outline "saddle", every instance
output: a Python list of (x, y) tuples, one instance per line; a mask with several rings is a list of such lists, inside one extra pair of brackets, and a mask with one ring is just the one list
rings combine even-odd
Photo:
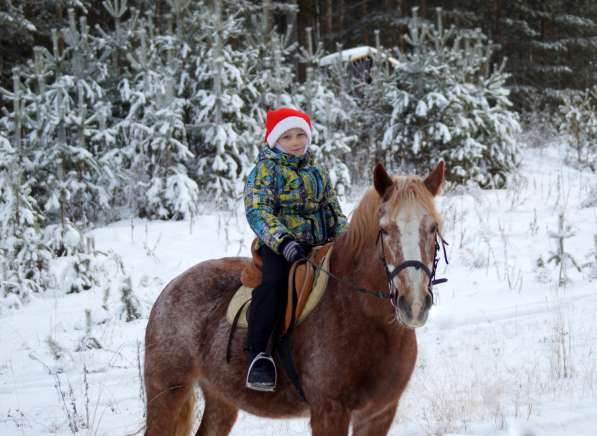
[[(289, 273), (287, 293), (288, 296), (283, 329), (283, 333), (287, 332), (293, 323), (299, 324), (316, 306), (325, 292), (328, 280), (328, 275), (320, 272), (322, 268), (328, 270), (330, 257), (334, 243), (329, 243), (325, 245), (314, 247), (309, 256), (310, 262), (300, 261), (293, 264)], [(253, 289), (262, 282), (262, 273), (261, 269), (263, 261), (256, 249), (256, 238), (251, 245), (252, 258), (241, 273), (241, 280), (242, 286), (236, 291), (229, 304), (227, 312), (227, 320), (231, 325), (235, 324), (239, 327), (247, 327), (247, 316), (249, 303)]]

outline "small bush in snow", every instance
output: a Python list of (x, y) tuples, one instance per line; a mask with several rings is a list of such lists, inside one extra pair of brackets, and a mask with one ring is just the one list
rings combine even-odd
[(597, 234), (593, 236), (594, 244), (594, 248), (592, 252), (587, 256), (589, 260), (582, 266), (589, 268), (589, 277), (592, 279), (597, 279)]
[(133, 292), (131, 276), (126, 276), (122, 281), (119, 290), (121, 294), (121, 300), (123, 304), (122, 311), (122, 318), (124, 318), (126, 322), (129, 322), (141, 318), (141, 306), (139, 301)]
[(88, 308), (85, 312), (86, 331), (84, 336), (80, 339), (79, 344), (75, 350), (75, 351), (79, 352), (84, 351), (91, 349), (101, 349), (102, 347), (100, 343), (92, 334), (92, 321), (91, 312)]
[(565, 98), (564, 103), (560, 108), (562, 119), (560, 129), (569, 136), (569, 145), (570, 149), (569, 158), (575, 160), (579, 165), (589, 167), (593, 171), (597, 171), (597, 87), (586, 90), (580, 95), (569, 96)]
[(569, 238), (575, 235), (570, 226), (564, 224), (564, 214), (560, 213), (558, 221), (558, 232), (549, 232), (549, 236), (556, 241), (557, 246), (555, 251), (550, 253), (550, 257), (547, 262), (548, 263), (552, 262), (559, 267), (558, 286), (564, 286), (569, 280), (567, 273), (567, 267), (570, 262), (580, 272), (581, 268), (571, 254), (565, 251), (564, 246), (564, 240)]
[(55, 360), (59, 360), (64, 356), (66, 352), (63, 346), (58, 343), (52, 336), (48, 336), (46, 339), (46, 343), (52, 356)]
[(80, 292), (89, 290), (93, 287), (103, 287), (105, 296), (104, 304), (107, 304), (107, 299), (109, 296), (109, 288), (113, 277), (122, 274), (122, 264), (117, 255), (104, 253), (95, 249), (94, 237), (84, 236), (82, 240), (86, 242), (77, 244), (78, 249), (84, 250), (66, 259), (66, 265), (63, 270), (61, 283), (64, 290), (67, 294)]
[(588, 208), (597, 206), (597, 185), (594, 185), (590, 190), (587, 196), (581, 203), (581, 207), (584, 208)]
[(93, 272), (92, 263), (92, 256), (84, 254), (78, 254), (71, 258), (63, 274), (63, 285), (67, 294), (78, 293), (91, 289), (96, 283)]

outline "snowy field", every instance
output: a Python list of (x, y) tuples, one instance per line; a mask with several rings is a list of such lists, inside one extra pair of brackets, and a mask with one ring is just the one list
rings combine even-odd
[[(597, 434), (597, 270), (594, 238), (597, 233), (597, 206), (581, 207), (582, 203), (596, 196), (597, 176), (565, 166), (562, 151), (556, 147), (523, 151), (524, 161), (509, 190), (459, 189), (442, 197), (439, 204), (444, 218), (450, 266), (442, 264), (437, 276), (449, 278), (449, 282), (436, 288), (437, 303), (426, 326), (417, 331), (420, 353), (414, 376), (404, 395), (390, 435), (593, 436)], [(241, 212), (234, 216), (205, 213), (192, 222), (121, 221), (93, 231), (97, 249), (108, 254), (105, 267), (116, 271), (115, 253), (121, 258), (142, 306), (142, 319), (125, 323), (115, 280), (108, 296), (103, 285), (81, 294), (47, 293), (18, 309), (0, 305), (0, 435), (67, 435), (76, 432), (92, 435), (122, 435), (136, 431), (143, 425), (144, 397), (141, 381), (143, 339), (148, 313), (159, 292), (171, 278), (197, 262), (226, 255), (246, 255), (252, 235)], [(308, 420), (271, 421), (240, 414), (233, 435), (309, 435)], [(557, 240), (549, 236), (557, 232), (560, 212), (574, 235), (564, 240), (564, 248), (583, 268), (581, 273), (568, 263), (566, 285), (558, 286), (560, 267), (547, 261), (556, 250)], [(102, 348), (77, 351), (86, 328), (85, 309), (91, 310), (91, 333)], [(59, 277), (63, 262), (54, 265)], [(355, 204), (343, 203), (347, 213)], [(546, 266), (538, 267), (540, 257)]]

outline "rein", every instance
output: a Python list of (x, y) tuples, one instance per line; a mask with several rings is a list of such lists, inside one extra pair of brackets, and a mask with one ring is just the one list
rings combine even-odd
[(391, 304), (396, 306), (399, 293), (393, 281), (394, 277), (403, 270), (409, 267), (413, 267), (417, 269), (421, 269), (426, 273), (429, 278), (427, 289), (431, 297), (433, 305), (434, 301), (433, 286), (439, 284), (447, 282), (447, 278), (436, 279), (435, 277), (438, 263), (440, 259), (439, 253), (443, 248), (444, 260), (448, 265), (447, 253), (445, 247), (448, 244), (437, 230), (435, 233), (435, 252), (433, 264), (431, 271), (425, 264), (417, 260), (408, 260), (401, 263), (391, 272), (386, 259), (383, 240), (383, 231), (379, 230), (376, 245), (381, 241), (381, 246), (382, 256), (380, 259), (383, 263), (387, 278), (389, 291), (377, 290), (372, 290), (358, 286), (352, 281), (339, 277), (331, 272), (326, 270), (313, 262), (309, 258), (304, 258), (304, 260), (340, 283), (347, 286), (351, 290), (373, 296), (378, 298), (390, 300)]

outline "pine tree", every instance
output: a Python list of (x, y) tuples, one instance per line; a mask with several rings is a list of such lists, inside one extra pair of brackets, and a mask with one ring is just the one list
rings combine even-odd
[[(2, 53), (0, 60), (0, 86), (2, 86), (2, 81), (9, 82), (12, 68), (20, 63), (19, 50), (23, 50), (24, 46), (32, 46), (37, 29), (34, 23), (25, 16), (21, 2), (14, 2), (9, 0), (0, 4), (0, 28), (3, 30), (0, 33), (0, 53)], [(0, 103), (3, 102), (0, 95)]]
[(508, 1), (500, 0), (486, 1), (472, 0), (460, 1), (451, 0), (430, 2), (445, 8), (447, 21), (461, 28), (480, 28), (493, 42), (497, 44), (493, 60), (507, 58), (508, 62), (504, 70), (512, 76), (509, 83), (512, 93), (512, 98), (519, 110), (534, 111), (548, 107), (552, 109), (560, 103), (561, 96), (566, 94), (567, 89), (583, 89), (592, 87), (597, 80), (594, 75), (594, 63), (585, 60), (594, 59), (597, 54), (597, 7), (594, 2), (583, 0), (564, 1), (558, 0), (516, 0)]
[(289, 42), (289, 35), (281, 35), (274, 29), (269, 28), (260, 10), (247, 10), (248, 15), (243, 23), (246, 28), (247, 36), (242, 47), (247, 57), (245, 84), (240, 91), (239, 95), (244, 103), (242, 109), (242, 134), (239, 138), (239, 143), (248, 163), (242, 175), (246, 177), (246, 170), (250, 169), (260, 149), (264, 143), (264, 126), (267, 111), (282, 107), (292, 107), (297, 105), (292, 95), (292, 86), (295, 76), (292, 65), (292, 57), (297, 45)]
[(378, 52), (360, 61), (349, 77), (349, 84), (352, 88), (351, 94), (357, 102), (356, 106), (351, 116), (352, 120), (347, 126), (349, 132), (355, 132), (358, 138), (358, 144), (353, 150), (357, 172), (361, 168), (372, 168), (376, 162), (384, 162), (393, 171), (397, 170), (395, 158), (399, 148), (386, 140), (388, 125), (393, 110), (392, 102), (388, 100), (388, 83), (391, 89), (395, 80), (395, 73), (388, 60), (389, 52), (378, 43), (377, 48)]
[(505, 83), (508, 76), (503, 72), (503, 65), (489, 74), (488, 65), (491, 54), (491, 47), (479, 31), (460, 31), (454, 28), (444, 29), (439, 10), (437, 26), (430, 26), (416, 20), (411, 21), (408, 42), (414, 48), (412, 53), (400, 56), (400, 64), (396, 69), (394, 83), (389, 83), (386, 89), (386, 101), (393, 109), (384, 137), (385, 147), (398, 150), (396, 157), (407, 165), (419, 169), (429, 167), (439, 158), (443, 158), (447, 164), (449, 180), (458, 183), (474, 180), (482, 186), (503, 186), (509, 172), (515, 168), (518, 162), (518, 149), (513, 135), (519, 131), (518, 116), (512, 112)]
[[(11, 117), (2, 119), (0, 125), (0, 280), (3, 298), (9, 294), (16, 294), (22, 302), (29, 302), (32, 293), (45, 291), (52, 283), (52, 277), (48, 270), (51, 253), (44, 243), (41, 229), (42, 219), (37, 202), (31, 195), (31, 184), (25, 177), (24, 168), (30, 165), (24, 140), (22, 136), (25, 104), (21, 91), (21, 83), (17, 72), (13, 75), (14, 89), (8, 96), (13, 101), (14, 110)], [(9, 141), (9, 135), (12, 136), (14, 147)]]
[(199, 181), (216, 202), (221, 204), (227, 199), (238, 197), (242, 189), (242, 177), (248, 170), (249, 163), (241, 146), (241, 137), (244, 133), (246, 125), (243, 112), (245, 104), (240, 95), (242, 90), (246, 85), (248, 55), (232, 41), (243, 39), (243, 18), (240, 14), (243, 8), (233, 2), (213, 2), (213, 6), (206, 6), (194, 16), (202, 22), (202, 33), (198, 35), (197, 50), (193, 74), (194, 81), (192, 98), (193, 118), (198, 134), (196, 138), (197, 142), (194, 148), (198, 159), (196, 173)]
[(561, 120), (560, 130), (568, 136), (569, 149), (568, 158), (571, 162), (576, 162), (576, 164), (590, 168), (593, 171), (597, 171), (597, 86), (592, 89), (589, 89), (579, 95), (575, 95), (569, 96), (564, 99), (564, 104), (560, 106)]
[[(25, 136), (30, 143), (32, 166), (27, 176), (32, 179), (36, 198), (48, 213), (47, 219), (51, 222), (59, 221), (63, 228), (74, 225), (83, 226), (97, 219), (102, 210), (107, 207), (109, 198), (105, 190), (98, 182), (104, 171), (103, 165), (94, 153), (96, 136), (101, 128), (100, 116), (107, 117), (110, 111), (109, 105), (105, 100), (100, 82), (105, 76), (103, 65), (94, 52), (85, 19), (81, 18), (79, 27), (76, 22), (74, 11), (69, 10), (69, 28), (53, 34), (53, 52), (40, 48), (35, 51), (35, 57), (23, 74), (25, 81), (25, 93), (28, 103), (25, 109), (29, 122), (25, 127)], [(60, 37), (64, 40), (65, 48), (61, 49)]]
[(138, 33), (139, 43), (137, 49), (127, 57), (136, 75), (131, 79), (123, 79), (120, 84), (121, 100), (131, 102), (128, 113), (119, 125), (123, 137), (129, 139), (124, 154), (128, 159), (131, 172), (129, 194), (140, 216), (163, 219), (192, 217), (196, 210), (199, 191), (198, 184), (188, 175), (187, 164), (193, 157), (187, 142), (186, 114), (189, 103), (187, 96), (188, 74), (186, 68), (191, 47), (174, 35), (172, 30), (166, 35), (156, 35), (150, 21), (145, 19)]
[(351, 144), (355, 142), (356, 136), (347, 128), (351, 123), (351, 113), (356, 107), (355, 100), (338, 85), (339, 81), (334, 82), (331, 76), (325, 72), (321, 66), (321, 60), (326, 54), (321, 43), (314, 51), (312, 45), (311, 29), (307, 29), (307, 47), (303, 48), (300, 60), (307, 65), (306, 80), (298, 89), (295, 98), (300, 107), (308, 113), (312, 118), (315, 131), (310, 149), (329, 172), (331, 181), (338, 194), (344, 195), (351, 186), (351, 176), (348, 166), (345, 161), (348, 154), (351, 150)]

